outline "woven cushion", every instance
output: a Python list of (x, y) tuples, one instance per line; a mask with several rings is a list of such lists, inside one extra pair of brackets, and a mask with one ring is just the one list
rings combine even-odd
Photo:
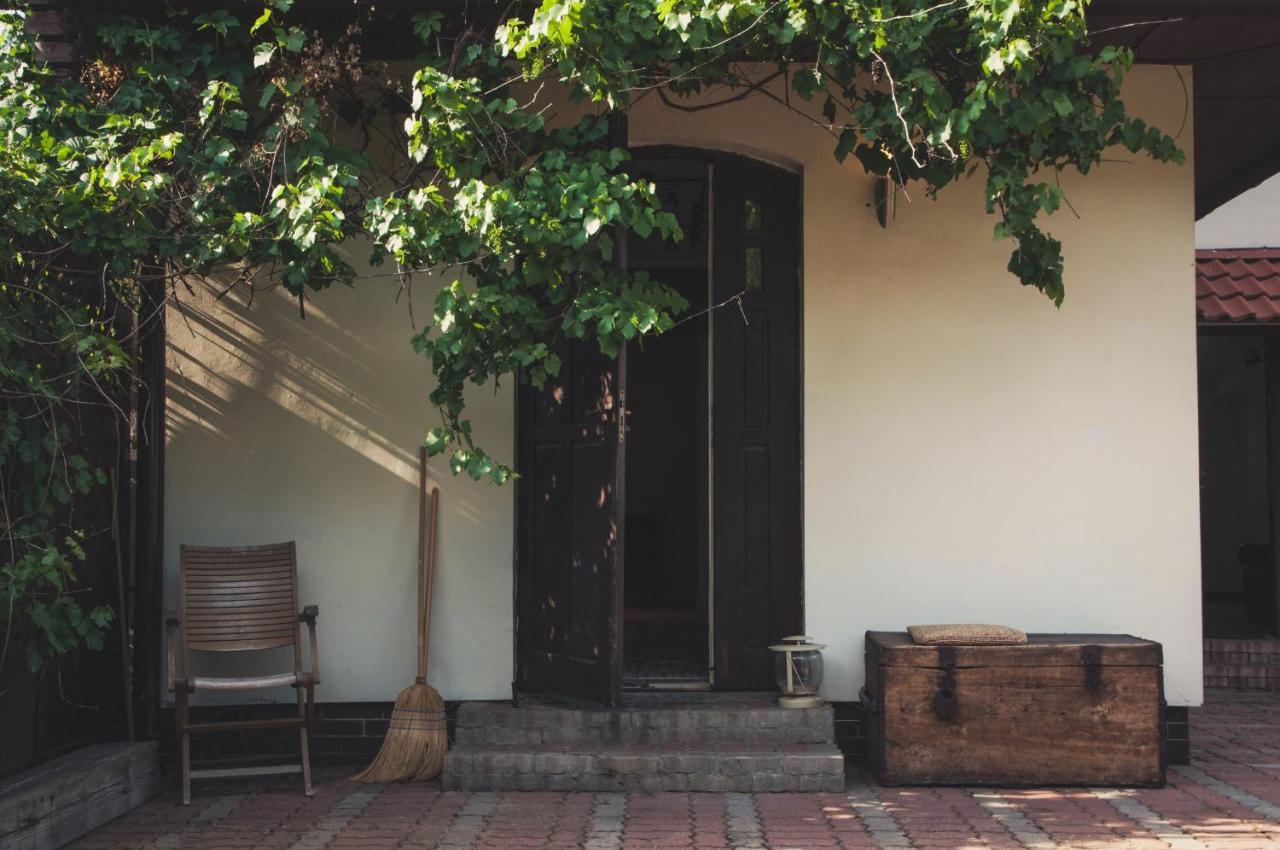
[(1024, 632), (1010, 627), (990, 624), (932, 624), (909, 626), (907, 630), (914, 642), (919, 645), (1010, 645), (1025, 644), (1028, 638)]

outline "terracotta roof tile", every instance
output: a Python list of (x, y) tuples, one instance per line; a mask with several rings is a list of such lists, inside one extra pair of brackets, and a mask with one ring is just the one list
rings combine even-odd
[(1241, 249), (1237, 250), (1199, 250), (1196, 256), (1196, 302), (1198, 319), (1208, 322), (1263, 322), (1280, 321), (1280, 249)]

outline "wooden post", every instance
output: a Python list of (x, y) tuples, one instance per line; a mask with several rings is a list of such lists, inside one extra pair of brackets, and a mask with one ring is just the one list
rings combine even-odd
[(135, 643), (133, 660), (136, 718), (140, 736), (153, 738), (159, 736), (158, 714), (162, 691), (160, 676), (162, 652), (164, 510), (165, 370), (166, 340), (164, 306), (166, 296), (163, 279), (145, 283), (139, 313), (141, 325), (138, 352), (140, 383), (137, 402), (137, 415), (135, 484), (133, 570)]
[(1264, 346), (1265, 416), (1266, 420), (1270, 545), (1273, 568), (1273, 587), (1272, 614), (1270, 627), (1275, 635), (1280, 636), (1280, 432), (1280, 334), (1266, 328), (1263, 332)]

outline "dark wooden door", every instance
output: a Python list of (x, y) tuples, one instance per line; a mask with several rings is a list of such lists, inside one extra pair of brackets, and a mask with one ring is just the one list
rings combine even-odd
[(577, 341), (563, 345), (561, 374), (541, 390), (522, 386), (518, 392), (518, 465), (517, 616), (517, 686), (521, 691), (565, 695), (613, 705), (621, 688), (620, 628), (622, 592), (623, 440), (625, 353), (617, 359), (605, 358), (594, 343)]
[(713, 304), (740, 294), (741, 311), (732, 303), (712, 313), (713, 551), (715, 682), (720, 689), (760, 689), (773, 687), (771, 642), (802, 630), (801, 425), (800, 189), (798, 175), (737, 157), (717, 156), (713, 174)]

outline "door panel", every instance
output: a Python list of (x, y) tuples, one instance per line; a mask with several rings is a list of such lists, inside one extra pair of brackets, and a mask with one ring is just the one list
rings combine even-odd
[(523, 691), (554, 693), (614, 705), (620, 689), (620, 650), (622, 515), (622, 464), (620, 419), (626, 358), (606, 359), (593, 343), (574, 341), (563, 344), (561, 374), (541, 390), (523, 386), (518, 390), (519, 444), (517, 453), (519, 526), (517, 556), (517, 686)]
[[(801, 426), (800, 183), (797, 175), (727, 154), (677, 153), (693, 174), (712, 165), (712, 272), (710, 304), (741, 296), (699, 320), (699, 373), (711, 372), (711, 497), (699, 525), (710, 537), (711, 577), (715, 686), (724, 689), (772, 689), (772, 642), (802, 629)], [(522, 386), (518, 392), (517, 687), (523, 691), (559, 693), (613, 705), (621, 690), (621, 654), (624, 461), (625, 355), (611, 362), (591, 344), (575, 343), (562, 348), (562, 375), (540, 392)], [(692, 266), (690, 248), (655, 246), (636, 257), (659, 276)], [(706, 433), (687, 436), (705, 447)]]
[(717, 157), (713, 182), (714, 230), (713, 304), (740, 294), (741, 311), (731, 303), (712, 315), (714, 482), (713, 508), (716, 686), (728, 689), (765, 689), (773, 687), (771, 642), (802, 630), (801, 474), (799, 216), (799, 177), (774, 168), (735, 157)]

